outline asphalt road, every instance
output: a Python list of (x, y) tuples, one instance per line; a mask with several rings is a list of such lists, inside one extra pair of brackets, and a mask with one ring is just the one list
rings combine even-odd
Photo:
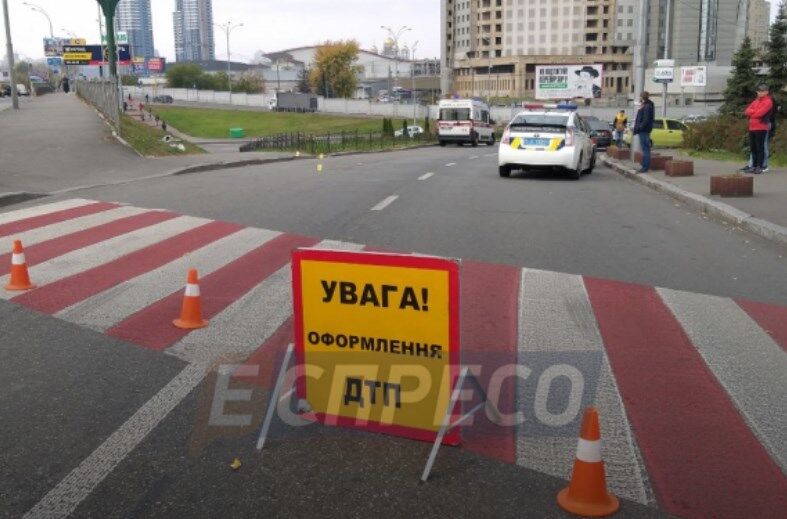
[[(417, 480), (429, 446), (399, 439), (324, 427), (276, 428), (269, 450), (261, 456), (252, 448), (268, 395), (259, 387), (235, 380), (231, 389), (251, 389), (252, 400), (228, 405), (227, 413), (253, 415), (250, 425), (217, 432), (206, 426), (216, 376), (194, 378), (184, 362), (0, 301), (0, 424), (3, 439), (15, 439), (0, 455), (0, 517), (18, 517), (35, 505), (68, 506), (70, 493), (97, 485), (74, 510), (78, 517), (265, 516), (427, 516), (564, 517), (553, 501), (564, 480), (451, 448), (442, 449), (433, 479), (424, 486)], [(116, 201), (301, 234), (360, 243), (387, 250), (425, 253), (587, 275), (706, 293), (787, 304), (787, 250), (692, 212), (602, 167), (577, 182), (544, 172), (499, 179), (492, 148), (451, 148), (325, 158), (322, 175), (317, 173), (315, 159), (167, 178), (78, 192), (79, 197)], [(182, 392), (185, 398), (158, 423), (137, 410), (163, 391)], [(624, 517), (657, 517), (661, 512), (624, 500)], [(136, 445), (128, 454), (109, 464), (114, 445)], [(150, 435), (135, 438), (134, 419), (152, 428)], [(62, 479), (81, 463), (81, 480)], [(237, 472), (228, 467), (235, 456), (244, 464)], [(94, 451), (107, 443), (107, 452)]]
[(432, 254), (579, 274), (716, 295), (787, 304), (787, 249), (695, 212), (669, 198), (627, 180), (601, 166), (579, 181), (571, 181), (556, 173), (535, 172), (506, 179), (498, 177), (494, 148), (429, 148), (411, 151), (325, 158), (323, 174), (316, 173), (317, 159), (166, 178), (147, 182), (81, 191), (79, 196), (175, 210), (180, 213), (233, 221), (247, 225), (359, 243), (388, 250)]

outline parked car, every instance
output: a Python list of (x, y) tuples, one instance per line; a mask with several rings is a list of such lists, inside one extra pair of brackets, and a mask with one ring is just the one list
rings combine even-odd
[(525, 106), (526, 110), (519, 114), (507, 126), (500, 141), (498, 160), (500, 177), (509, 177), (513, 169), (546, 168), (559, 168), (565, 170), (571, 179), (578, 180), (582, 174), (591, 173), (595, 166), (595, 147), (590, 136), (590, 127), (574, 109), (558, 109), (558, 105), (534, 104)]
[[(412, 125), (407, 127), (408, 136), (411, 138), (424, 134), (424, 129), (420, 126)], [(400, 129), (394, 132), (395, 137), (403, 137), (403, 129)]]
[[(679, 120), (666, 118), (656, 118), (654, 121), (654, 126), (651, 138), (654, 147), (666, 148), (675, 147), (681, 147), (683, 140), (683, 133), (688, 127)], [(629, 128), (624, 135), (624, 142), (630, 146), (632, 139), (632, 128)]]
[(686, 116), (680, 120), (685, 124), (687, 124), (705, 121), (709, 118), (708, 117), (704, 115), (695, 115), (691, 114), (691, 115)]
[(590, 120), (586, 117), (583, 117), (590, 127), (591, 131), (590, 133), (591, 139), (595, 142), (597, 150), (605, 150), (612, 144), (613, 134), (612, 135), (613, 127), (608, 123), (598, 119)]
[(13, 95), (12, 94), (10, 85), (0, 85), (0, 97), (9, 96)]
[(174, 99), (171, 95), (157, 95), (152, 98), (152, 102), (154, 103), (169, 104), (173, 103)]
[(28, 89), (26, 85), (19, 83), (21, 84), (17, 84), (17, 94), (20, 96), (28, 96), (30, 95), (30, 91)]

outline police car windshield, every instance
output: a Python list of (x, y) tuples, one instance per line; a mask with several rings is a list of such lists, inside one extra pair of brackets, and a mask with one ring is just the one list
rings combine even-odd
[(566, 115), (554, 114), (520, 114), (514, 118), (510, 126), (513, 129), (532, 129), (555, 130), (565, 131), (569, 119)]
[(470, 108), (445, 108), (440, 110), (440, 119), (444, 121), (465, 121), (470, 120)]

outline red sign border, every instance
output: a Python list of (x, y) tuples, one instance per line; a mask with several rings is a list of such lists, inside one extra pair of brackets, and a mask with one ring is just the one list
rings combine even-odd
[[(297, 249), (292, 252), (292, 271), (294, 330), (297, 382), (296, 387), (299, 398), (306, 398), (306, 382), (304, 374), (305, 355), (301, 266), (301, 261), (318, 261), (338, 263), (412, 268), (447, 271), (449, 279), (449, 341), (450, 397), (458, 377), (461, 360), (460, 345), (460, 294), (459, 289), (460, 265), (458, 260), (434, 257), (360, 251), (347, 251), (323, 249)], [(405, 426), (384, 424), (377, 422), (369, 421), (362, 425), (352, 418), (331, 415), (324, 413), (306, 413), (306, 417), (322, 423), (328, 422), (339, 426), (404, 437), (421, 441), (434, 442), (437, 436), (437, 432)], [(456, 426), (445, 435), (443, 443), (457, 446), (461, 440), (461, 430)], [(461, 407), (461, 403), (457, 403), (457, 407)]]

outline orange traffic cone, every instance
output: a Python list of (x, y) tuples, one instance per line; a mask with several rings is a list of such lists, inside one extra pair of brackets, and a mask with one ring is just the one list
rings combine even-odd
[(8, 284), (5, 287), (6, 290), (13, 291), (21, 291), (35, 288), (35, 285), (31, 283), (25, 258), (23, 247), (20, 240), (15, 240), (13, 244), (10, 277)]
[(202, 319), (198, 274), (196, 269), (190, 269), (188, 273), (188, 277), (182, 304), (181, 317), (172, 321), (176, 327), (184, 329), (193, 329), (202, 328), (208, 325), (208, 321)]
[(619, 510), (619, 500), (607, 491), (604, 464), (601, 457), (601, 443), (598, 413), (595, 407), (589, 407), (584, 414), (570, 485), (558, 493), (557, 502), (565, 511), (582, 516), (597, 517), (609, 515)]

